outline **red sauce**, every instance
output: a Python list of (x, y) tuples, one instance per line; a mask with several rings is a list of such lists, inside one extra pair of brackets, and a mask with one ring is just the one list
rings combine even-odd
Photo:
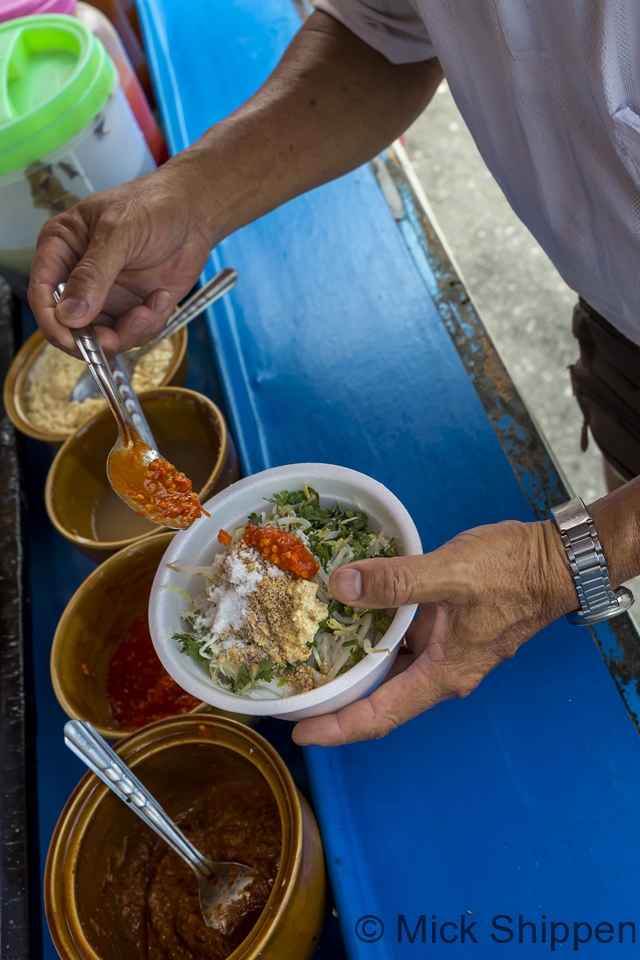
[(210, 516), (202, 507), (197, 496), (193, 491), (191, 480), (168, 461), (160, 457), (147, 464), (146, 459), (151, 449), (131, 428), (128, 443), (110, 455), (108, 467), (109, 478), (114, 489), (136, 509), (138, 513), (157, 523), (176, 528), (188, 528), (200, 515)]
[(260, 527), (252, 524), (248, 524), (243, 535), (243, 542), (252, 545), (267, 559), (282, 569), (292, 573), (296, 579), (310, 579), (317, 574), (319, 567), (318, 563), (299, 538), (294, 535), (270, 526)]
[(134, 730), (159, 719), (190, 712), (201, 702), (188, 694), (169, 676), (155, 653), (150, 634), (146, 611), (136, 621), (121, 641), (110, 663), (107, 685), (107, 695), (110, 708), (119, 729)]

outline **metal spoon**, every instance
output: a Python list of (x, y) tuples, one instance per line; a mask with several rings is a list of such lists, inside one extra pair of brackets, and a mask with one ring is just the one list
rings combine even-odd
[[(185, 494), (194, 505), (189, 515), (181, 512), (168, 515), (175, 501), (171, 494), (167, 494), (167, 507), (165, 512), (150, 501), (149, 486), (149, 467), (158, 461), (171, 467), (148, 440), (153, 438), (138, 400), (133, 391), (129, 389), (128, 403), (123, 399), (116, 385), (110, 365), (106, 358), (93, 326), (89, 324), (83, 328), (72, 330), (78, 348), (97, 383), (118, 424), (118, 437), (107, 459), (106, 470), (110, 485), (125, 503), (139, 514), (147, 517), (156, 523), (174, 528), (188, 527), (199, 514), (199, 504), (194, 494)], [(53, 294), (57, 303), (64, 287), (62, 283)], [(142, 425), (134, 422), (132, 411), (138, 411), (137, 419), (142, 418)], [(128, 383), (128, 376), (124, 370), (121, 381)], [(143, 431), (147, 440), (140, 438)]]
[[(152, 447), (157, 446), (141, 405), (131, 385), (129, 375), (120, 355), (115, 355), (105, 360), (110, 372), (120, 402), (128, 413), (138, 434)], [(89, 363), (81, 344), (85, 345), (86, 349), (91, 350), (97, 342), (93, 325), (89, 325), (82, 331), (72, 331), (77, 345), (88, 365)], [(54, 302), (58, 303), (66, 285), (61, 282), (53, 293)], [(89, 366), (85, 372), (92, 382), (98, 389), (98, 393), (104, 393), (103, 388), (98, 386)], [(89, 342), (86, 335), (96, 338)]]
[(64, 728), (65, 744), (121, 799), (179, 855), (193, 870), (197, 878), (200, 908), (206, 925), (226, 936), (234, 929), (245, 914), (244, 908), (250, 901), (250, 887), (260, 876), (256, 870), (238, 863), (212, 861), (204, 857), (184, 835), (125, 763), (86, 721), (68, 721)]
[[(237, 270), (225, 268), (181, 305), (173, 314), (162, 332), (151, 341), (142, 347), (119, 355), (130, 377), (131, 377), (139, 360), (157, 347), (160, 342), (176, 333), (198, 316), (208, 307), (233, 287), (237, 280)], [(73, 388), (70, 399), (81, 402), (86, 399), (99, 396), (99, 390), (89, 371), (83, 371)]]

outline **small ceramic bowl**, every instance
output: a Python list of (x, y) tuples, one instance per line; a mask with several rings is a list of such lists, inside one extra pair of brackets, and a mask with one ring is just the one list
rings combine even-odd
[[(42, 333), (38, 330), (24, 343), (12, 361), (4, 383), (3, 392), (4, 405), (8, 415), (15, 427), (28, 436), (45, 442), (58, 448), (73, 432), (68, 430), (57, 433), (39, 427), (30, 421), (26, 400), (26, 389), (33, 372), (34, 368), (48, 344)], [(187, 353), (188, 333), (184, 327), (170, 338), (173, 348), (173, 357), (161, 381), (157, 386), (181, 386), (186, 382), (188, 365)]]
[[(253, 929), (227, 960), (308, 960), (317, 949), (324, 915), (325, 877), (321, 843), (316, 821), (304, 798), (299, 794), (282, 759), (266, 740), (251, 729), (227, 719), (207, 716), (186, 716), (157, 722), (119, 742), (116, 749), (171, 817), (186, 809), (205, 791), (218, 784), (239, 779), (265, 780), (277, 800), (283, 831), (281, 863), (268, 901)], [(52, 938), (62, 960), (120, 960), (139, 955), (127, 919), (112, 910), (109, 925), (95, 921), (103, 916), (103, 881), (113, 851), (120, 848), (125, 838), (140, 828), (139, 818), (93, 774), (88, 772), (74, 790), (61, 815), (52, 838), (46, 864), (44, 886), (45, 910)]]
[[(99, 561), (132, 544), (167, 529), (141, 517), (123, 503), (110, 488), (106, 474), (107, 457), (117, 437), (117, 427), (111, 411), (104, 410), (78, 429), (59, 450), (50, 468), (45, 489), (45, 503), (50, 520), (61, 534), (90, 557)], [(239, 477), (238, 457), (223, 416), (215, 404), (203, 395), (187, 389), (166, 387), (140, 393), (140, 400), (161, 453), (192, 479), (194, 488), (203, 502)]]
[[(70, 719), (88, 720), (105, 738), (116, 739), (136, 731), (118, 727), (110, 711), (107, 695), (107, 681), (110, 662), (121, 640), (136, 620), (147, 610), (152, 582), (161, 559), (175, 534), (170, 531), (145, 539), (120, 551), (100, 565), (80, 586), (69, 602), (58, 624), (52, 645), (50, 663), (53, 688), (59, 703)], [(217, 712), (207, 704), (201, 704), (190, 713)], [(233, 715), (239, 722), (255, 722), (255, 718)]]
[(419, 534), (408, 512), (397, 498), (382, 484), (358, 472), (336, 465), (304, 463), (270, 469), (239, 481), (207, 503), (206, 508), (211, 516), (178, 533), (171, 542), (157, 572), (151, 592), (149, 622), (155, 649), (168, 672), (182, 688), (210, 705), (226, 711), (296, 720), (333, 712), (367, 695), (382, 682), (394, 661), (401, 641), (417, 609), (416, 605), (399, 608), (389, 628), (377, 645), (378, 652), (370, 654), (341, 676), (313, 690), (281, 698), (254, 699), (227, 691), (213, 681), (205, 665), (182, 653), (179, 642), (171, 639), (174, 633), (185, 632), (181, 614), (191, 609), (190, 601), (176, 587), (191, 597), (201, 596), (203, 587), (201, 577), (178, 573), (166, 564), (210, 565), (215, 555), (223, 550), (217, 539), (219, 528), (230, 530), (245, 522), (248, 514), (262, 510), (266, 499), (284, 489), (296, 490), (306, 483), (318, 491), (322, 506), (337, 503), (344, 508), (357, 505), (368, 514), (370, 529), (382, 529), (386, 535), (394, 538), (400, 555), (416, 555), (422, 552)]

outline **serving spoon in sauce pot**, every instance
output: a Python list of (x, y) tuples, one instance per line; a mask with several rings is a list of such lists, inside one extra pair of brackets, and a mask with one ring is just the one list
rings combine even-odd
[(260, 874), (254, 869), (238, 863), (212, 861), (203, 856), (181, 831), (124, 762), (87, 721), (68, 721), (64, 728), (65, 743), (87, 766), (191, 867), (197, 878), (200, 907), (205, 924), (227, 937), (253, 908), (251, 900), (251, 888), (255, 880), (260, 879)]
[[(124, 402), (93, 326), (89, 325), (83, 328), (72, 330), (77, 346), (118, 424), (118, 437), (107, 459), (106, 471), (110, 485), (125, 503), (139, 514), (159, 524), (175, 528), (186, 528), (205, 512), (192, 488), (191, 481), (160, 455), (153, 445), (146, 440), (153, 440), (133, 390), (128, 390), (129, 404)], [(65, 285), (60, 283), (53, 296), (57, 304)], [(139, 412), (137, 428), (132, 417), (131, 403)], [(121, 369), (122, 378), (128, 382), (127, 372)], [(145, 433), (146, 439), (140, 437), (140, 432)]]

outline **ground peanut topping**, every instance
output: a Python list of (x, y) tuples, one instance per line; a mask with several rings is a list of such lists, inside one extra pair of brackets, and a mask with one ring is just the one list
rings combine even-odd
[[(57, 434), (61, 434), (74, 431), (94, 415), (106, 408), (106, 402), (101, 398), (89, 398), (81, 402), (69, 400), (71, 393), (79, 377), (87, 368), (84, 361), (69, 356), (51, 345), (46, 345), (32, 369), (25, 391), (25, 412), (29, 421), (37, 428)], [(132, 377), (132, 387), (136, 393), (159, 386), (162, 381), (173, 358), (174, 348), (170, 337), (161, 343), (139, 361)]]

